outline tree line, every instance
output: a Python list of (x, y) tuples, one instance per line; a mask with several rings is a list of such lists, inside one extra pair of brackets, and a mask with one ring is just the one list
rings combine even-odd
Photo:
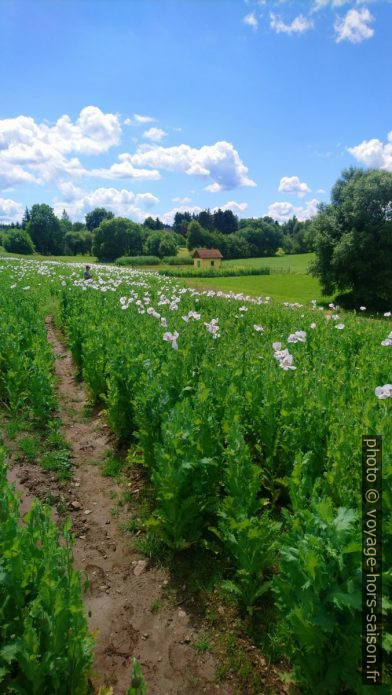
[(277, 253), (300, 253), (313, 250), (309, 222), (301, 222), (294, 217), (283, 225), (269, 217), (240, 219), (230, 210), (204, 210), (197, 214), (186, 212), (177, 212), (172, 226), (164, 224), (159, 218), (147, 217), (142, 225), (127, 218), (115, 217), (112, 211), (102, 208), (96, 208), (85, 215), (85, 222), (71, 222), (65, 209), (59, 219), (48, 204), (35, 204), (30, 209), (26, 208), (21, 224), (0, 227), (0, 242), (8, 252), (26, 254), (39, 253), (45, 255), (95, 255), (100, 260), (113, 260), (120, 256), (153, 255), (161, 257), (175, 255), (178, 247), (186, 245), (190, 251), (197, 247), (218, 248), (225, 258), (242, 258), (268, 256)]

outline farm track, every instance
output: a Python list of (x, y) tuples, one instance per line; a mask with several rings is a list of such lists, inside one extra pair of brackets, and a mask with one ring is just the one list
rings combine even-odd
[[(162, 568), (149, 567), (147, 560), (132, 549), (130, 541), (120, 529), (121, 519), (112, 516), (113, 496), (120, 493), (120, 487), (110, 478), (103, 477), (98, 464), (103, 461), (107, 452), (113, 450), (109, 429), (98, 413), (87, 419), (84, 414), (87, 401), (85, 386), (76, 379), (76, 371), (69, 350), (65, 347), (54, 326), (52, 318), (48, 316), (47, 325), (48, 338), (54, 353), (61, 432), (69, 443), (75, 468), (72, 480), (63, 482), (31, 463), (14, 463), (9, 476), (23, 494), (22, 510), (27, 511), (34, 497), (46, 498), (49, 493), (57, 502), (62, 501), (72, 519), (76, 539), (74, 549), (75, 567), (88, 575), (89, 587), (84, 596), (85, 609), (89, 616), (89, 627), (97, 635), (92, 680), (95, 691), (104, 684), (113, 686), (114, 695), (124, 695), (129, 687), (132, 656), (139, 658), (150, 695), (192, 695), (211, 694), (233, 695), (239, 691), (226, 683), (215, 684), (216, 659), (209, 653), (198, 654), (191, 645), (198, 637), (191, 617), (186, 608), (167, 604), (163, 599), (163, 587), (168, 584), (169, 578)], [(150, 611), (151, 603), (162, 600), (162, 606), (157, 614)], [(54, 511), (55, 520), (60, 519)]]

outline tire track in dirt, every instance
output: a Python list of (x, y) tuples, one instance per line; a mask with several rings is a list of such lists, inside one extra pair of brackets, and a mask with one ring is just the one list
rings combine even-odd
[(75, 468), (72, 481), (59, 482), (47, 472), (31, 464), (16, 465), (10, 472), (10, 477), (27, 496), (23, 503), (26, 510), (32, 495), (43, 498), (49, 491), (55, 498), (62, 499), (71, 517), (76, 538), (74, 549), (75, 567), (88, 575), (90, 586), (84, 597), (85, 608), (89, 615), (89, 627), (97, 635), (92, 680), (95, 689), (104, 684), (113, 686), (115, 695), (124, 695), (129, 687), (131, 665), (133, 656), (139, 659), (148, 687), (149, 695), (192, 695), (211, 694), (233, 695), (235, 691), (228, 683), (215, 684), (216, 661), (211, 654), (197, 654), (191, 643), (198, 637), (190, 615), (182, 608), (165, 605), (154, 615), (150, 610), (151, 602), (163, 600), (163, 589), (169, 578), (163, 569), (149, 566), (147, 561), (131, 548), (129, 540), (120, 528), (120, 520), (112, 517), (113, 492), (120, 492), (119, 486), (110, 478), (103, 477), (97, 464), (104, 460), (106, 453), (111, 450), (109, 429), (99, 414), (87, 419), (83, 415), (87, 400), (85, 386), (76, 379), (76, 370), (69, 350), (65, 348), (54, 327), (52, 318), (48, 317), (46, 322), (49, 341), (54, 353), (61, 432), (70, 445)]

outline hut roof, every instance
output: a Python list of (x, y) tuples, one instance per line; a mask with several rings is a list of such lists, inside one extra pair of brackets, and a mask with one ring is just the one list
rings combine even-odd
[(193, 254), (193, 258), (208, 259), (222, 259), (223, 257), (221, 253), (218, 249), (211, 249), (199, 248), (195, 250)]

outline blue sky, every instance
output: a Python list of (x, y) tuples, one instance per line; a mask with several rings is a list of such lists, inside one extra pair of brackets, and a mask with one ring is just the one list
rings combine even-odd
[(82, 220), (91, 208), (102, 205), (140, 222), (147, 215), (159, 216), (170, 223), (176, 210), (228, 207), (241, 216), (270, 215), (282, 221), (295, 214), (304, 220), (316, 212), (318, 201), (328, 201), (330, 189), (343, 168), (352, 165), (382, 167), (392, 172), (392, 3), (388, 0), (292, 0), (1, 0), (0, 5), (0, 220), (9, 223), (20, 218), (25, 205), (47, 201), (59, 214), (64, 207), (74, 220)]

